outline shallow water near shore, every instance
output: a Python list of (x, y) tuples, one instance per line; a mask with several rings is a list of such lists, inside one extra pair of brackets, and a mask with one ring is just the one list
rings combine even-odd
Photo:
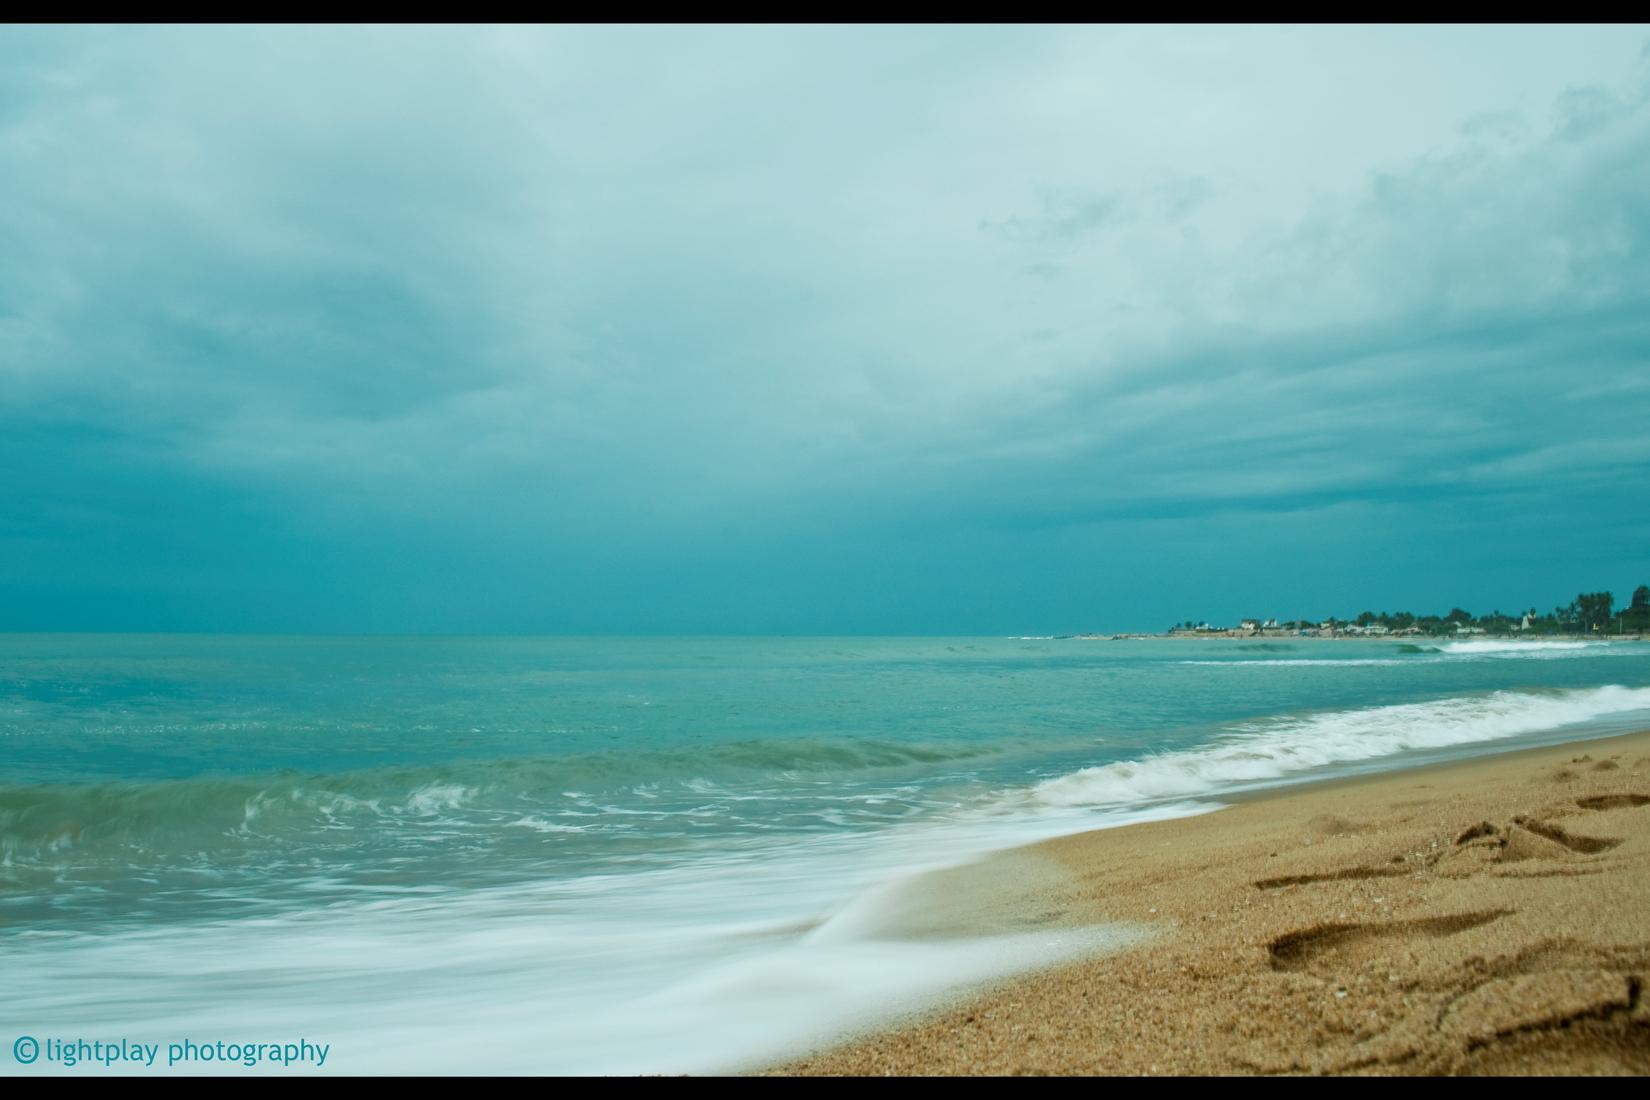
[(8, 980), (1, 1022), (13, 1034), (143, 1039), (314, 1039), (331, 1043), (328, 1072), (664, 1072), (737, 1066), (990, 978), (1129, 942), (1134, 930), (912, 922), (912, 876), (1045, 836), (1207, 810), (1239, 791), (1640, 728), (1650, 716), (1650, 646), (1643, 643), (1109, 641), (1038, 639), (406, 639), (0, 636), (0, 951)]

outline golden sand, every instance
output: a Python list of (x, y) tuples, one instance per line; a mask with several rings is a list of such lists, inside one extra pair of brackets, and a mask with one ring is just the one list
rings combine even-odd
[(1145, 946), (1004, 983), (908, 1025), (795, 1060), (770, 1072), (843, 1074), (1438, 1073), (1646, 1073), (1650, 1065), (1650, 732), (1277, 793), (1197, 817), (1064, 837), (996, 858), (1056, 863), (1066, 874), (1040, 877), (1033, 894), (1019, 893), (1015, 910), (1028, 927), (1089, 921), (1142, 922), (1158, 930)]

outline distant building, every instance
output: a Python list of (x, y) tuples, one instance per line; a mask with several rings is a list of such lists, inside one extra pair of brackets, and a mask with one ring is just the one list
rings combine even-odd
[(1390, 633), (1389, 628), (1379, 623), (1373, 623), (1366, 627), (1364, 632), (1369, 635), (1386, 635)]

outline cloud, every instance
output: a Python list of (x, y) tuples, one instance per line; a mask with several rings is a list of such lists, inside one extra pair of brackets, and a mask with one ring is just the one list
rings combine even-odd
[(1012, 216), (1000, 221), (983, 220), (980, 228), (1011, 242), (1039, 246), (1071, 247), (1085, 241), (1118, 212), (1118, 198), (1091, 193), (1051, 192), (1042, 197), (1042, 211), (1034, 215)]
[(164, 576), (187, 604), (190, 571), (231, 592), (253, 575), (292, 590), (351, 588), (338, 617), (386, 615), (368, 563), (393, 556), (414, 588), (454, 561), (520, 587), (544, 548), (591, 593), (604, 563), (678, 552), (704, 597), (681, 612), (709, 626), (760, 552), (859, 558), (891, 538), (925, 546), (970, 532), (1048, 532), (1134, 524), (1107, 537), (1143, 544), (1200, 515), (1282, 517), (1361, 506), (1418, 517), (1445, 503), (1497, 530), (1514, 499), (1566, 514), (1602, 499), (1624, 508), (1645, 455), (1621, 440), (1650, 412), (1650, 106), (1639, 44), (1583, 29), (1389, 32), (1096, 29), (1049, 32), (643, 29), (58, 29), (20, 30), (0, 45), (0, 418), (6, 485), (0, 516), (16, 591), (118, 590)]

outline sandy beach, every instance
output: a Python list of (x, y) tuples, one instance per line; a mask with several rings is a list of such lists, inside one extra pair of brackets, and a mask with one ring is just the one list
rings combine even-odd
[(1650, 1073), (1650, 813), (1650, 732), (1270, 793), (1204, 816), (1087, 833), (1012, 851), (930, 885), (926, 923), (938, 930), (982, 921), (994, 928), (1125, 921), (1154, 930), (1146, 945), (1001, 984), (899, 1027), (798, 1058), (769, 1072), (804, 1074)]

